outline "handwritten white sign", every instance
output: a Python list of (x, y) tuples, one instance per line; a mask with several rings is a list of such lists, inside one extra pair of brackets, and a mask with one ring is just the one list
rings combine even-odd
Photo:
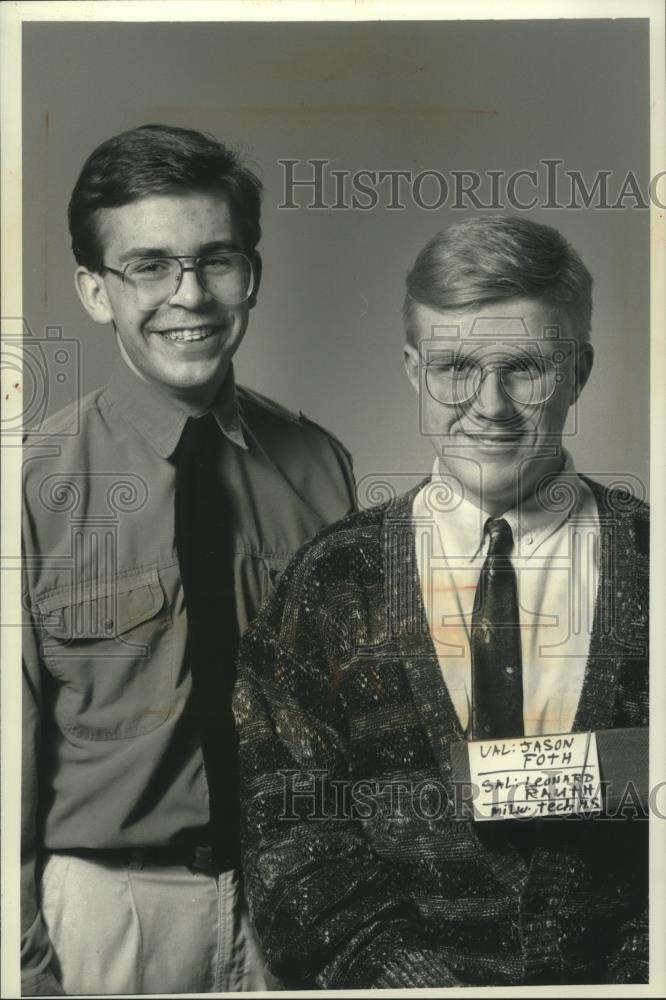
[(523, 819), (600, 812), (602, 808), (599, 767), (595, 734), (585, 732), (473, 742), (469, 742), (470, 777), (473, 791), (474, 815), (476, 820)]

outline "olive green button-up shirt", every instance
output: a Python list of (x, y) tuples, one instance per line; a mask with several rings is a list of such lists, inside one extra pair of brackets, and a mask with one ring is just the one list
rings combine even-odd
[[(188, 710), (193, 682), (186, 656), (187, 619), (174, 535), (175, 451), (188, 415), (164, 393), (139, 379), (122, 363), (105, 386), (57, 414), (24, 447), (24, 661), (23, 718), (22, 951), (24, 974), (35, 975), (48, 968), (52, 952), (38, 910), (35, 873), (40, 851), (161, 845), (192, 841), (209, 820), (209, 797), (199, 734)], [(350, 457), (342, 445), (322, 428), (235, 383), (231, 371), (212, 409), (221, 431), (219, 456), (233, 526), (235, 598), (241, 634), (297, 549), (322, 527), (354, 509), (354, 486)]]

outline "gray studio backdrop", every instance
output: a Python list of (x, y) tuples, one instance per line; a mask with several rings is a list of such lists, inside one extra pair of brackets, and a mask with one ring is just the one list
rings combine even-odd
[[(89, 322), (75, 296), (66, 215), (67, 201), (83, 161), (97, 144), (119, 131), (152, 121), (207, 130), (245, 150), (265, 183), (262, 250), (265, 266), (262, 290), (236, 364), (238, 379), (332, 429), (353, 452), (358, 477), (423, 475), (433, 460), (428, 440), (419, 439), (417, 401), (401, 369), (403, 278), (419, 247), (437, 230), (468, 213), (452, 207), (452, 197), (435, 211), (420, 207), (407, 192), (404, 209), (391, 209), (387, 187), (373, 210), (284, 208), (285, 159), (296, 160), (299, 179), (312, 172), (305, 160), (328, 159), (327, 171), (391, 170), (438, 171), (450, 179), (452, 171), (542, 171), (540, 160), (560, 159), (564, 169), (581, 171), (590, 186), (597, 171), (611, 171), (610, 186), (614, 193), (630, 169), (647, 189), (649, 162), (648, 23), (638, 20), (508, 22), (105, 24), (24, 24), (23, 122), (24, 314), (36, 338), (59, 326), (80, 357), (80, 379), (66, 362), (60, 383), (51, 378), (49, 410), (104, 382), (115, 356), (113, 332)], [(595, 276), (594, 340), (597, 363), (578, 413), (579, 431), (568, 442), (579, 468), (590, 473), (632, 475), (647, 482), (649, 418), (649, 218), (628, 199), (620, 209), (531, 209), (526, 216), (558, 226), (578, 249)], [(535, 193), (525, 178), (515, 190), (525, 202)], [(437, 190), (425, 184), (421, 201), (436, 202)], [(304, 207), (313, 195), (298, 188), (293, 199)], [(46, 355), (54, 358), (53, 336)]]

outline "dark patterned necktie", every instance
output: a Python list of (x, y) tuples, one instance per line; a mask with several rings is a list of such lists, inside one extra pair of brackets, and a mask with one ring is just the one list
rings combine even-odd
[(235, 677), (235, 661), (239, 638), (234, 596), (233, 573), (233, 550), (229, 514), (221, 471), (222, 433), (211, 413), (202, 417), (188, 419), (175, 455), (177, 471), (175, 509), (176, 542), (186, 605), (188, 629), (186, 654), (192, 677), (192, 707), (201, 742), (210, 796), (210, 829), (207, 833), (222, 866), (235, 866), (238, 862), (239, 781), (237, 739), (231, 708), (231, 698)]
[(471, 637), (472, 671), (472, 721), (471, 734), (473, 739), (491, 739), (524, 735), (520, 628), (516, 578), (510, 557), (513, 546), (512, 531), (506, 520), (489, 518), (484, 529), (489, 537), (488, 551), (478, 582), (472, 618)]

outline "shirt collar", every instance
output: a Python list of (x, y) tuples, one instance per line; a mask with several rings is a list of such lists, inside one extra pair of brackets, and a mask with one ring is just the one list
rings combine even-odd
[(438, 529), (448, 557), (471, 560), (478, 554), (482, 543), (484, 526), (488, 514), (464, 497), (457, 494), (449, 485), (448, 476), (440, 471), (439, 460), (435, 459), (431, 480), (424, 487), (421, 494), (424, 507), (428, 517), (432, 517)]
[[(111, 396), (120, 406), (123, 415), (161, 457), (169, 458), (176, 449), (189, 414), (164, 390), (154, 383), (145, 381), (135, 374), (124, 361), (120, 360), (116, 365), (109, 381), (109, 391)], [(210, 408), (221, 430), (232, 443), (243, 449), (248, 449), (241, 424), (233, 368), (230, 364), (229, 370)]]
[[(541, 545), (572, 515), (582, 502), (582, 485), (575, 468), (571, 455), (563, 448), (564, 462), (561, 471), (548, 480), (547, 484), (538, 497), (534, 494), (519, 505), (502, 514), (511, 527), (514, 540), (514, 554), (524, 558), (532, 557)], [(445, 509), (442, 537), (455, 540), (455, 555), (470, 561), (482, 553), (484, 546), (484, 527), (489, 514), (466, 498), (455, 498), (441, 471), (436, 458), (430, 483), (425, 487), (426, 491), (444, 487), (448, 501)], [(435, 491), (430, 499), (425, 499), (426, 504), (434, 513), (435, 519), (439, 520), (438, 512), (444, 509), (439, 505)]]
[(536, 553), (538, 549), (579, 507), (582, 501), (582, 485), (575, 468), (571, 455), (563, 448), (564, 463), (561, 470), (547, 480), (537, 494), (533, 494), (517, 507), (513, 508), (502, 515), (510, 525), (514, 539), (514, 554), (528, 558)]

